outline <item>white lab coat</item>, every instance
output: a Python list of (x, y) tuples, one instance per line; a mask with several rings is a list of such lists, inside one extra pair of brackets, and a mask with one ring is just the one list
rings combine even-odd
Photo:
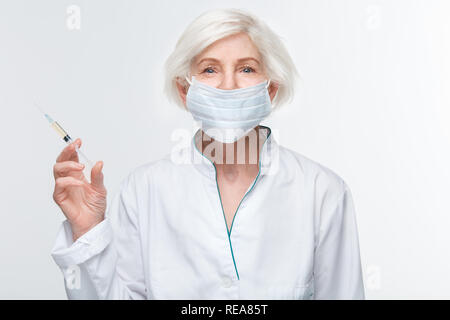
[(331, 170), (277, 143), (272, 134), (268, 135), (261, 150), (259, 175), (249, 188), (235, 214), (230, 233), (227, 227), (216, 180), (215, 166), (195, 146), (200, 130), (194, 136), (189, 145), (159, 160), (135, 168), (122, 183), (120, 189), (108, 209), (104, 220), (73, 243), (69, 221), (63, 221), (51, 254), (65, 277), (65, 287), (69, 299), (365, 299), (356, 219), (351, 193), (345, 182)]

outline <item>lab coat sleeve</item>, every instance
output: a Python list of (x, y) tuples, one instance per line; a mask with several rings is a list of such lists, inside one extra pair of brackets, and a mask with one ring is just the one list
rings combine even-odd
[(63, 273), (66, 292), (69, 299), (131, 299), (135, 300), (146, 299), (147, 293), (144, 277), (137, 211), (137, 205), (134, 180), (131, 175), (122, 182), (118, 193), (114, 198), (104, 220), (73, 242), (70, 223), (66, 220), (63, 222), (51, 253), (52, 257)]
[(356, 217), (351, 193), (345, 182), (342, 181), (343, 191), (334, 205), (328, 206), (324, 206), (324, 210), (321, 214), (320, 219), (320, 227), (318, 244), (315, 249), (314, 270), (314, 295), (315, 299), (323, 300), (327, 299), (338, 300), (350, 299), (361, 300), (365, 299), (362, 271), (360, 256)]

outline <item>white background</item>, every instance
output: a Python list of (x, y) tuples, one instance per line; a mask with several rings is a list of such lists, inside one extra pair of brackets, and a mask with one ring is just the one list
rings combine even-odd
[[(191, 115), (166, 101), (163, 91), (163, 64), (187, 24), (207, 9), (227, 6), (247, 9), (266, 21), (283, 39), (303, 78), (304, 86), (298, 89), (296, 99), (264, 122), (274, 130), (278, 142), (330, 168), (341, 176), (351, 188), (356, 207), (367, 299), (450, 299), (450, 231), (450, 205), (447, 199), (450, 191), (450, 92), (450, 3), (446, 1), (367, 1), (298, 1), (225, 1), (25, 1), (12, 0), (0, 2), (0, 141), (1, 145), (0, 274), (0, 299), (66, 299), (62, 275), (49, 254), (64, 216), (52, 199), (54, 184), (52, 168), (56, 158), (65, 145), (32, 104), (35, 100), (73, 136), (83, 138), (82, 150), (94, 161), (103, 160), (106, 185), (110, 202), (120, 182), (134, 167), (165, 156), (177, 142), (170, 139), (176, 129), (193, 130)], [(67, 7), (77, 5), (81, 11), (80, 30), (67, 28)]]

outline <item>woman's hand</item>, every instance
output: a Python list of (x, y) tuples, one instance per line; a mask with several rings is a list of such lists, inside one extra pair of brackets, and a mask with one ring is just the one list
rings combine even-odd
[(103, 175), (102, 171), (103, 165), (103, 161), (97, 161), (91, 171), (91, 184), (84, 176), (83, 171), (84, 165), (79, 163), (78, 155), (75, 149), (75, 144), (81, 147), (81, 139), (76, 139), (73, 143), (64, 148), (59, 155), (53, 168), (55, 180), (55, 189), (52, 197), (61, 209), (71, 225), (74, 242), (76, 240), (104, 219), (106, 208), (106, 198), (107, 192), (103, 184)]

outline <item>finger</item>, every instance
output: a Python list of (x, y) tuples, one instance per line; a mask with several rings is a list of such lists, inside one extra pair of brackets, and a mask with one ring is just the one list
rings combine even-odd
[(65, 147), (63, 150), (59, 155), (56, 160), (56, 162), (69, 161), (67, 160), (77, 161), (78, 163), (78, 155), (75, 149), (75, 144), (77, 144), (79, 149), (81, 145), (81, 139), (77, 138), (74, 142)]
[(61, 153), (59, 155), (56, 160), (56, 162), (68, 161), (69, 160), (76, 161), (79, 159), (75, 159), (78, 155), (76, 152), (75, 148), (75, 144), (80, 143), (77, 138), (77, 140), (65, 147)]
[(53, 171), (55, 179), (56, 178), (60, 177), (67, 176), (69, 175), (71, 171), (80, 171), (84, 169), (84, 164), (78, 163), (80, 162), (70, 161), (65, 161), (61, 162), (57, 162), (53, 167)]
[(91, 184), (94, 188), (98, 189), (102, 189), (104, 188), (103, 179), (104, 181), (104, 176), (102, 172), (103, 166), (103, 161), (98, 161), (94, 166), (91, 171)]
[(61, 194), (65, 192), (68, 187), (77, 186), (83, 186), (84, 184), (85, 183), (75, 178), (68, 176), (70, 177), (60, 177), (55, 180), (55, 190), (53, 196), (54, 200), (55, 199)]

